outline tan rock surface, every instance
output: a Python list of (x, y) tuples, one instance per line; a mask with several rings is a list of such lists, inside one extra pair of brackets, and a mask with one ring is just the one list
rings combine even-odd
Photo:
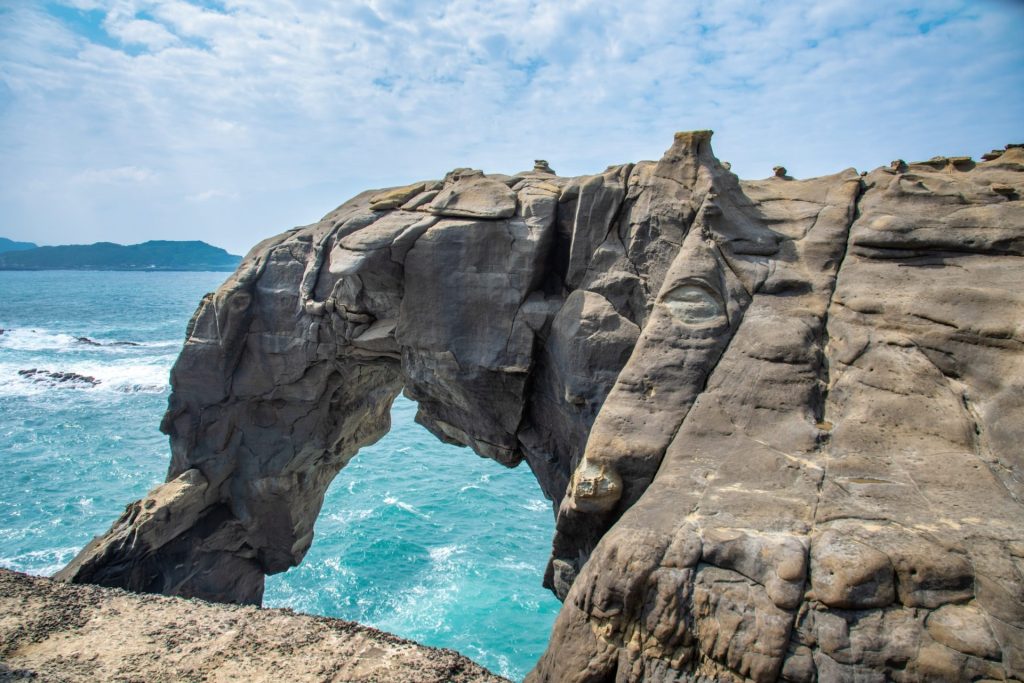
[(195, 600), (129, 593), (115, 589), (63, 584), (0, 569), (0, 680), (67, 681), (145, 681), (149, 682), (206, 681), (347, 681), (428, 683), (504, 681), (455, 652), (425, 647), (367, 627), (340, 620), (296, 614), (291, 611), (213, 604)]

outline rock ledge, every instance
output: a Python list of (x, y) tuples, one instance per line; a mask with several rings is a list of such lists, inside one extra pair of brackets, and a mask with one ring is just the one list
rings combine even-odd
[(31, 680), (72, 682), (111, 681), (318, 681), (501, 683), (505, 681), (453, 651), (426, 647), (352, 622), (299, 614), (286, 610), (212, 604), (198, 600), (134, 594), (117, 589), (69, 585), (0, 569), (0, 681)]

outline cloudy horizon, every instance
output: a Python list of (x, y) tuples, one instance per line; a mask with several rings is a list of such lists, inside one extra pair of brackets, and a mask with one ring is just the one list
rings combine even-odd
[(0, 236), (45, 244), (201, 239), (241, 254), (262, 238), (310, 222), (361, 190), (439, 177), (457, 165), (513, 174), (543, 157), (563, 176), (599, 172), (610, 164), (659, 158), (677, 130), (713, 128), (715, 153), (744, 178), (767, 177), (778, 163), (800, 178), (940, 155), (974, 155), (1024, 139), (1024, 3), (1008, 0), (863, 3), (850, 0), (780, 3), (641, 0), (627, 5), (588, 0), (506, 2), (382, 0), (355, 2), (268, 0), (57, 0), (49, 2), (0, 1)]

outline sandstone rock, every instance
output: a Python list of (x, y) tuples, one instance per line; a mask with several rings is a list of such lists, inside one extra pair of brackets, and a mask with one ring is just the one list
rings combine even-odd
[(535, 160), (533, 169), (515, 174), (518, 176), (531, 176), (535, 174), (553, 176), (557, 174), (555, 172), (550, 166), (546, 160)]
[(928, 617), (926, 623), (929, 634), (938, 642), (954, 650), (967, 654), (988, 659), (996, 659), (1000, 657), (1001, 650), (993, 634), (983, 611), (971, 606), (953, 605), (946, 605), (931, 613)]
[(391, 189), (374, 195), (370, 200), (370, 209), (377, 211), (389, 210), (397, 208), (425, 190), (426, 183), (421, 182), (405, 186)]
[(516, 196), (503, 182), (482, 176), (461, 177), (439, 192), (429, 204), (428, 211), (438, 216), (493, 219), (510, 218), (516, 211)]
[(808, 179), (742, 181), (712, 155), (710, 130), (679, 134), (661, 160), (614, 166), (596, 175), (563, 179), (542, 169), (509, 177), (456, 168), (442, 182), (360, 194), (316, 223), (257, 244), (226, 284), (199, 304), (172, 375), (173, 391), (162, 427), (171, 437), (169, 480), (80, 553), (60, 578), (226, 601), (259, 603), (264, 577), (302, 562), (327, 484), (358, 450), (387, 431), (390, 402), (400, 389), (420, 404), (417, 419), (440, 438), (512, 467), (526, 460), (556, 512), (556, 532), (545, 582), (565, 601), (544, 654), (531, 681), (874, 680), (880, 681), (1024, 678), (1024, 302), (1020, 260), (1024, 255), (1024, 149), (1012, 146), (982, 163), (960, 156)]
[(153, 681), (226, 680), (262, 682), (383, 681), (394, 683), (499, 683), (505, 681), (453, 651), (426, 647), (358, 624), (275, 609), (265, 610), (150, 595), (139, 595), (93, 586), (71, 586), (0, 569), (0, 681), (40, 680), (73, 683), (120, 680)]
[(893, 603), (896, 597), (894, 572), (888, 556), (865, 543), (861, 543), (830, 528), (813, 541), (811, 556), (811, 569), (813, 598), (828, 606), (843, 609), (863, 609), (885, 607)]
[(406, 211), (419, 210), (424, 210), (434, 198), (438, 194), (439, 190), (430, 190), (418, 194), (401, 206), (402, 210)]

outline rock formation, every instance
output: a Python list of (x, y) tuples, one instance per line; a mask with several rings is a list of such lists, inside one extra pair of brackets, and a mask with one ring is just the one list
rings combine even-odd
[(52, 371), (35, 368), (18, 370), (18, 376), (36, 383), (48, 384), (52, 386), (58, 385), (79, 388), (91, 388), (101, 383), (101, 380), (91, 376), (68, 371)]
[(173, 392), (162, 428), (171, 437), (172, 459), (167, 482), (128, 508), (107, 534), (94, 540), (59, 576), (63, 579), (231, 602), (259, 603), (264, 576), (301, 563), (328, 483), (359, 449), (387, 432), (389, 403), (401, 389), (419, 404), (418, 420), (441, 439), (513, 467), (525, 459), (557, 511), (557, 529), (546, 582), (564, 602), (546, 653), (530, 676), (537, 681), (841, 681), (1001, 679), (1024, 676), (1024, 274), (1024, 149), (1013, 146), (981, 163), (959, 156), (797, 181), (783, 174), (742, 182), (713, 156), (708, 131), (678, 134), (661, 161), (612, 166), (599, 175), (562, 179), (545, 164), (511, 177), (458, 168), (443, 179), (361, 194), (315, 223), (257, 244), (227, 283), (200, 303), (172, 375)]
[(225, 681), (309, 683), (336, 681), (371, 683), (509, 683), (455, 652), (427, 647), (352, 622), (300, 614), (280, 609), (267, 610), (151, 595), (139, 595), (115, 589), (81, 585), (71, 586), (0, 569), (0, 681), (43, 681), (49, 683), (94, 683), (98, 681), (144, 681), (148, 683), (172, 683), (199, 681)]

